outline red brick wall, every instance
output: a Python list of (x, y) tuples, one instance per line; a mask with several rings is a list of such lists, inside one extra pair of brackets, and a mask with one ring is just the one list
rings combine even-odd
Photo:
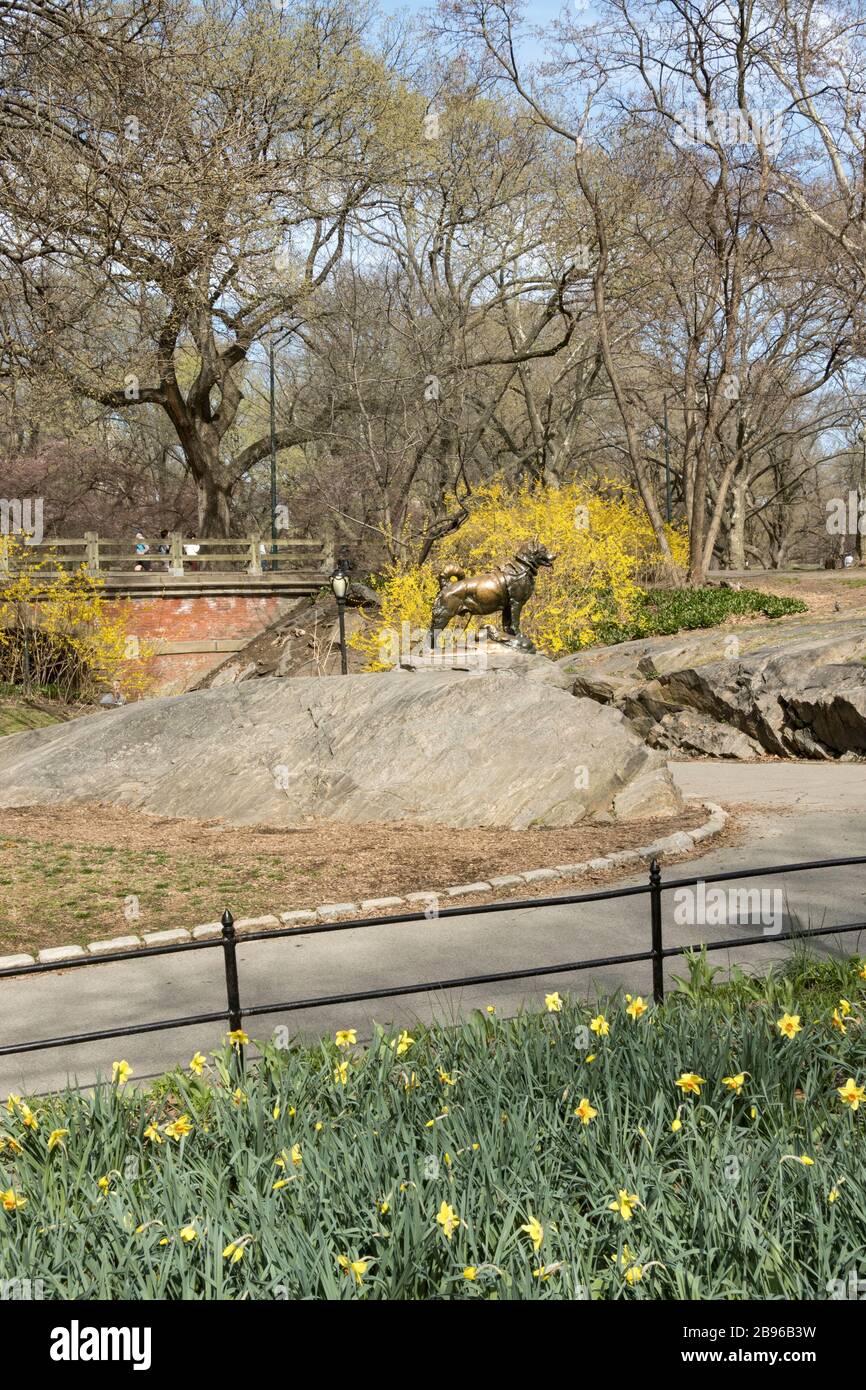
[[(149, 641), (182, 642), (205, 642), (217, 639), (240, 641), (249, 641), (298, 601), (295, 597), (276, 595), (261, 596), (225, 595), (226, 596), (167, 597), (127, 600), (130, 617), (128, 628), (130, 634)], [(231, 652), (210, 651), (154, 655), (151, 667), (153, 678), (152, 692), (159, 694), (177, 693), (189, 688), (209, 670), (231, 657)]]

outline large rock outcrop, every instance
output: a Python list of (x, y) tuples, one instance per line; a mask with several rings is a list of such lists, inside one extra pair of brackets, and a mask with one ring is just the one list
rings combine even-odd
[(710, 631), (635, 642), (562, 661), (560, 667), (575, 677), (574, 694), (598, 700), (625, 713), (653, 747), (746, 760), (769, 755), (851, 760), (866, 755), (866, 616), (832, 620), (788, 620), (779, 624)]
[(625, 818), (674, 812), (680, 806), (659, 753), (648, 749), (621, 712), (520, 675), (498, 671), (458, 678), (433, 672), (285, 680), (268, 678), (139, 703), (0, 741), (0, 806), (104, 801), (179, 817), (222, 818), (233, 824), (267, 823), (300, 824), (312, 817), (330, 821), (408, 821), (470, 826), (570, 825), (586, 818), (615, 819), (619, 805)]

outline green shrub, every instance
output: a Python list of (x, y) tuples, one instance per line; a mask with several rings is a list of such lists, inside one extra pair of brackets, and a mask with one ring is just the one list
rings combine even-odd
[[(7, 1103), (0, 1132), (0, 1278), (41, 1278), (46, 1298), (597, 1298), (654, 1299), (827, 1298), (829, 1281), (845, 1278), (866, 1247), (865, 1105), (856, 1110), (839, 1095), (850, 1077), (864, 1083), (866, 1044), (861, 1026), (863, 968), (855, 961), (836, 968), (854, 1007), (832, 1019), (821, 980), (786, 978), (719, 989), (696, 960), (689, 991), (632, 1018), (627, 997), (600, 1008), (611, 1028), (606, 1037), (590, 1029), (592, 1011), (576, 1004), (507, 1021), (481, 1012), (458, 1028), (417, 1030), (400, 1041), (378, 1032), (368, 1047), (267, 1048), (243, 1073), (235, 1051), (216, 1053), (200, 1074), (174, 1072), (144, 1092), (128, 1082)], [(802, 1031), (786, 1038), (776, 1022), (783, 1013), (801, 1014)], [(703, 1078), (696, 1094), (676, 1084), (689, 1072)]]
[(599, 642), (608, 644), (649, 636), (674, 634), (678, 631), (716, 626), (732, 616), (751, 614), (774, 618), (807, 611), (807, 605), (800, 600), (751, 590), (734, 590), (716, 587), (648, 590), (638, 600), (632, 620), (626, 625), (607, 625), (599, 631)]

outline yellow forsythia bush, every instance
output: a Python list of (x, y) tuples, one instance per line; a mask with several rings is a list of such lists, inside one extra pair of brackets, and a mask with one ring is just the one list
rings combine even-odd
[[(499, 481), (479, 489), (470, 501), (470, 515), (461, 528), (438, 544), (426, 565), (410, 564), (389, 567), (375, 582), (382, 596), (381, 610), (365, 629), (353, 637), (352, 644), (367, 656), (370, 670), (389, 668), (400, 633), (411, 632), (415, 641), (429, 625), (431, 608), (438, 589), (438, 574), (454, 566), (474, 574), (511, 559), (525, 542), (537, 536), (557, 557), (554, 568), (539, 571), (535, 592), (522, 617), (521, 630), (547, 655), (555, 657), (591, 644), (610, 625), (627, 626), (642, 592), (636, 577), (663, 560), (645, 511), (636, 494), (616, 483), (595, 492), (578, 482), (554, 489), (509, 489)], [(680, 532), (670, 529), (669, 538), (676, 565), (685, 564), (688, 542)], [(489, 621), (499, 626), (499, 616), (472, 620), (470, 627)], [(467, 619), (459, 617), (450, 625), (459, 632)]]
[(89, 574), (84, 566), (54, 570), (50, 556), (31, 550), (15, 537), (0, 537), (0, 683), (18, 688), (34, 689), (66, 701), (89, 702), (109, 688), (130, 699), (141, 695), (149, 682), (148, 665), (152, 650), (129, 634), (130, 607), (127, 603), (108, 602), (102, 591), (102, 581)]

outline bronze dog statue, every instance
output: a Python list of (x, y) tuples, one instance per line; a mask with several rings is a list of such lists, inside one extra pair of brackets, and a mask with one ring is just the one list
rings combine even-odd
[(459, 615), (488, 615), (502, 610), (502, 627), (511, 640), (508, 644), (524, 651), (535, 651), (534, 645), (520, 633), (520, 620), (523, 608), (532, 596), (539, 568), (552, 566), (556, 558), (539, 540), (532, 540), (522, 546), (514, 559), (485, 573), (469, 577), (459, 569), (448, 570), (439, 575), (440, 591), (434, 603), (431, 622), (431, 641), (435, 645), (437, 632), (444, 631), (451, 619)]

